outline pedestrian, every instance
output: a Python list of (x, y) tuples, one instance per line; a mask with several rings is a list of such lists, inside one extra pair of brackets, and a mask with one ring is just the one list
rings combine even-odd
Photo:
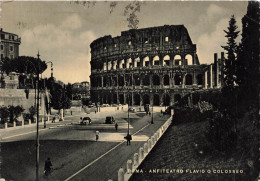
[(98, 141), (99, 137), (99, 131), (96, 131), (96, 141)]
[(130, 141), (132, 140), (132, 136), (130, 134), (126, 134), (128, 135), (124, 138), (127, 140), (127, 146), (130, 145)]
[(96, 111), (95, 109), (95, 113), (96, 115)]
[(161, 114), (163, 114), (162, 108), (161, 110)]
[(57, 118), (53, 117), (52, 122), (53, 123), (55, 123), (55, 119)]
[(118, 124), (116, 122), (115, 127), (116, 131), (118, 131)]
[(49, 156), (45, 162), (44, 171), (44, 175), (47, 176), (51, 173), (52, 168), (52, 164), (50, 159)]

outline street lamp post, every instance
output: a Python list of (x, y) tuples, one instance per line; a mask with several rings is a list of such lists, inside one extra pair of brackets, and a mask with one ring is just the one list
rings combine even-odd
[[(37, 70), (37, 85), (36, 83), (37, 87), (37, 121), (36, 119), (37, 123), (37, 128), (36, 143), (36, 181), (39, 181), (39, 145), (40, 147), (39, 140), (39, 63), (36, 70)], [(39, 56), (39, 50), (37, 56), (39, 61), (40, 54)]]
[(153, 99), (152, 107), (152, 111), (151, 120), (151, 124), (154, 124), (153, 119), (153, 107), (154, 101)]

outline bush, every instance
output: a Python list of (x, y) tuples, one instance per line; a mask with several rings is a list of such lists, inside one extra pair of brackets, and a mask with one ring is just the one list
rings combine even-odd
[(233, 148), (236, 146), (237, 134), (234, 129), (234, 123), (235, 119), (228, 114), (224, 113), (225, 114), (216, 111), (208, 118), (209, 122), (209, 125), (205, 134), (207, 141), (211, 143), (217, 150), (221, 151), (225, 151)]

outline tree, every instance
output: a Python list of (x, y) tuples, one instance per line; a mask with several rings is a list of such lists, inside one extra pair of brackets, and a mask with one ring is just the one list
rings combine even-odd
[(258, 97), (259, 85), (260, 78), (259, 71), (259, 2), (255, 1), (249, 1), (248, 4), (247, 13), (242, 19), (242, 37), (241, 42), (239, 47), (237, 63), (238, 63), (238, 73), (237, 73), (240, 92), (240, 104), (243, 105), (243, 111), (247, 111), (246, 108), (251, 106), (252, 107), (257, 107), (257, 101), (256, 97)]
[(21, 106), (10, 106), (8, 107), (10, 114), (10, 122), (12, 122), (16, 121), (19, 116), (21, 116), (21, 115), (24, 110), (25, 109)]
[(226, 32), (227, 41), (227, 45), (222, 47), (226, 52), (227, 50), (227, 57), (224, 61), (224, 87), (225, 87), (231, 90), (233, 89), (237, 82), (237, 78), (236, 71), (237, 70), (236, 61), (237, 48), (238, 48), (236, 41), (235, 41), (239, 33), (240, 32), (235, 30), (237, 30), (236, 21), (234, 15), (232, 15), (230, 20), (228, 30), (224, 30), (225, 34)]
[(20, 73), (35, 74), (39, 73), (40, 74), (44, 72), (47, 68), (47, 66), (46, 62), (41, 60), (41, 59), (36, 58), (27, 56), (19, 56), (19, 57), (12, 59), (10, 59), (7, 57), (4, 58), (2, 64), (2, 71), (7, 72), (5, 73), (15, 72)]
[(7, 122), (8, 117), (10, 116), (10, 112), (6, 106), (1, 106), (0, 109), (0, 113), (1, 123), (3, 123)]

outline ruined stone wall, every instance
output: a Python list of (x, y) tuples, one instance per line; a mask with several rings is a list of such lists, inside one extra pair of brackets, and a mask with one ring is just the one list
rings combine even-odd
[[(185, 95), (193, 91), (209, 87), (207, 80), (212, 82), (208, 83), (211, 85), (215, 79), (211, 78), (217, 68), (213, 67), (211, 72), (209, 65), (200, 65), (196, 51), (196, 45), (192, 43), (187, 30), (183, 25), (171, 26), (165, 25), (165, 26), (125, 31), (121, 33), (121, 36), (116, 37), (106, 36), (93, 41), (90, 46), (91, 48), (91, 93), (92, 101), (107, 104), (121, 104), (142, 105), (146, 104), (163, 105), (171, 105)], [(205, 81), (205, 72), (207, 72), (209, 78)]]

